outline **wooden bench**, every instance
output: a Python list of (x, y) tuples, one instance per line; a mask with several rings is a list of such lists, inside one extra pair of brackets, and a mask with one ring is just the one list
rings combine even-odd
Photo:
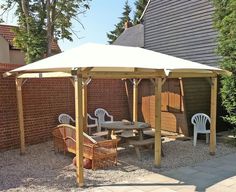
[[(155, 142), (155, 139), (153, 138), (148, 138), (150, 139), (138, 140), (131, 140), (130, 139), (129, 144), (134, 146), (138, 159), (140, 160), (142, 159), (140, 151), (140, 147), (145, 146), (153, 146)], [(164, 154), (161, 146), (161, 155), (164, 156)]]

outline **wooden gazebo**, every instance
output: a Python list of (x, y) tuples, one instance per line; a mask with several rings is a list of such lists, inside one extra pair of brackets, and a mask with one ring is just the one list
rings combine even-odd
[(161, 96), (162, 86), (167, 78), (185, 78), (202, 77), (211, 79), (211, 115), (210, 154), (214, 156), (216, 148), (216, 111), (217, 89), (217, 74), (229, 74), (227, 71), (174, 57), (140, 48), (117, 46), (111, 45), (86, 44), (81, 46), (59, 54), (16, 69), (4, 74), (4, 76), (16, 75), (16, 83), (18, 110), (20, 133), (21, 153), (25, 153), (24, 119), (23, 114), (22, 91), (21, 87), (25, 79), (32, 78), (56, 78), (61, 77), (70, 78), (74, 86), (75, 92), (75, 108), (76, 130), (76, 151), (77, 173), (77, 181), (80, 187), (84, 185), (83, 166), (83, 130), (86, 126), (87, 104), (87, 83), (89, 79), (123, 79), (121, 78), (133, 79), (133, 121), (138, 121), (138, 84), (141, 79), (151, 79), (155, 87), (155, 156), (154, 163), (157, 167), (161, 165)]

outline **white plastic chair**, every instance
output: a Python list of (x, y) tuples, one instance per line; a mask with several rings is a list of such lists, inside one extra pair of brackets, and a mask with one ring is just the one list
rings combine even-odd
[[(92, 116), (89, 114), (87, 114), (87, 126), (89, 135), (91, 135), (91, 131), (94, 127), (95, 128), (97, 129), (96, 131), (98, 131), (98, 127), (98, 122), (97, 118), (90, 117)], [(93, 121), (95, 123), (92, 124), (89, 122)]]
[[(99, 109), (96, 109), (94, 113), (95, 115), (98, 119), (98, 132), (102, 131), (101, 130), (101, 124), (105, 122), (113, 122), (113, 116), (108, 114), (108, 113), (105, 109), (101, 108), (97, 108)], [(105, 118), (106, 116), (110, 118), (110, 121), (106, 121)]]
[(210, 124), (211, 122), (210, 117), (203, 113), (198, 113), (194, 115), (193, 115), (191, 119), (191, 122), (194, 126), (194, 136), (193, 145), (196, 146), (197, 141), (197, 137), (198, 133), (205, 134), (206, 134), (206, 143), (209, 143), (210, 130), (208, 129), (206, 129), (206, 124), (208, 120)]
[(70, 122), (76, 123), (75, 122), (75, 121), (70, 115), (66, 114), (62, 113), (64, 114), (60, 114), (58, 118), (58, 121), (62, 124), (70, 124)]

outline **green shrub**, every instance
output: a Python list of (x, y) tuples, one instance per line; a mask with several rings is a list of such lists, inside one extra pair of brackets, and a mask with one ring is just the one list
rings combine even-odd
[(222, 104), (225, 108), (227, 112), (227, 115), (223, 117), (225, 121), (229, 122), (234, 128), (236, 125), (236, 0), (212, 0), (215, 8), (214, 21), (214, 25), (218, 32), (218, 41), (217, 52), (220, 57), (221, 55), (220, 65), (222, 69), (228, 70), (232, 72), (232, 76), (223, 76), (221, 79), (222, 88), (220, 89), (222, 100)]

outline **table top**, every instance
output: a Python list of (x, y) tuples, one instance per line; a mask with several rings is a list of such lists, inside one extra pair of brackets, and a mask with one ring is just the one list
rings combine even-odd
[(105, 122), (101, 124), (101, 127), (108, 129), (115, 129), (126, 130), (141, 129), (145, 129), (150, 128), (150, 125), (146, 123), (142, 122), (134, 122), (134, 124), (127, 124), (127, 122), (118, 121), (115, 121), (111, 122)]

